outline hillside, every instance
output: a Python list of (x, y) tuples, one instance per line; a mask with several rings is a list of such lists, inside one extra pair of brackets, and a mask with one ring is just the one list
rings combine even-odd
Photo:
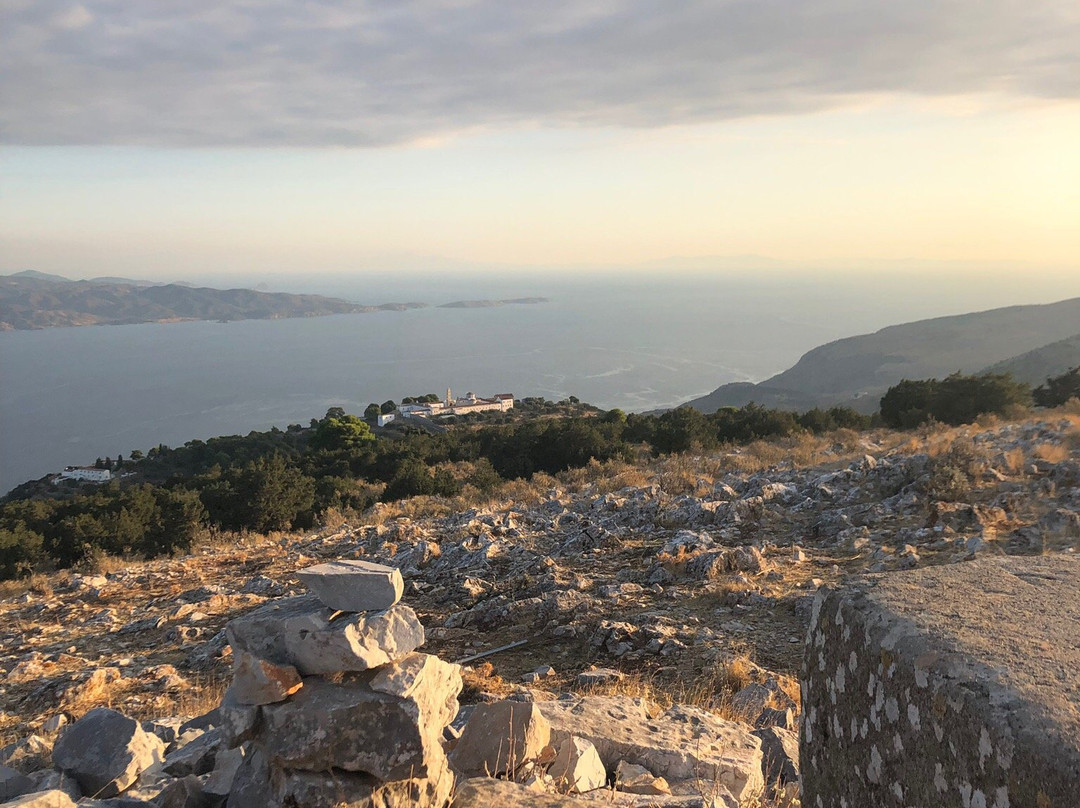
[[(219, 534), (189, 554), (153, 561), (98, 559), (100, 569), (51, 573), (0, 589), (0, 667), (6, 676), (0, 707), (0, 762), (24, 775), (7, 779), (22, 790), (69, 787), (74, 798), (100, 790), (61, 780), (52, 767), (68, 769), (79, 720), (92, 725), (105, 705), (138, 719), (166, 756), (166, 767), (134, 766), (118, 786), (128, 804), (187, 805), (246, 805), (338, 806), (334, 799), (244, 801), (246, 784), (281, 780), (235, 762), (256, 747), (296, 736), (320, 755), (397, 747), (427, 712), (414, 710), (373, 741), (358, 732), (343, 738), (341, 728), (360, 726), (348, 694), (394, 706), (398, 691), (367, 697), (370, 678), (390, 671), (420, 682), (442, 723), (436, 728), (455, 766), (489, 734), (498, 744), (508, 720), (478, 739), (469, 722), (501, 699), (541, 714), (557, 730), (571, 720), (597, 751), (600, 772), (617, 772), (621, 758), (646, 769), (647, 800), (598, 776), (587, 795), (567, 794), (543, 774), (552, 757), (538, 758), (506, 780), (535, 780), (530, 792), (461, 774), (457, 794), (479, 786), (507, 788), (506, 799), (454, 802), (456, 808), (497, 805), (584, 808), (589, 805), (797, 808), (799, 697), (797, 678), (820, 587), (839, 588), (870, 570), (891, 585), (911, 570), (940, 574), (973, 569), (980, 559), (1054, 561), (1071, 556), (1076, 543), (1077, 418), (1058, 411), (1044, 420), (940, 431), (922, 436), (881, 431), (637, 464), (612, 463), (508, 485), (477, 502), (461, 498), (424, 498), (376, 506), (315, 531), (267, 536)], [(361, 559), (397, 568), (405, 582), (394, 630), (377, 634), (376, 612), (334, 612), (314, 604), (298, 571), (342, 559)], [(320, 633), (308, 647), (330, 673), (297, 672), (298, 660), (261, 661), (250, 638), (284, 636), (297, 613)], [(319, 786), (332, 775), (362, 795), (374, 776), (359, 781), (319, 757), (299, 776)], [(749, 736), (784, 740), (792, 751), (781, 771)], [(671, 762), (703, 759), (726, 768), (723, 782)], [(186, 788), (217, 801), (170, 802), (164, 797)], [(365, 642), (346, 646), (333, 632), (364, 632)], [(309, 705), (317, 695), (330, 705), (313, 724)], [(365, 661), (360, 676), (339, 672), (361, 653)], [(90, 749), (108, 748), (114, 733), (90, 737)], [(445, 806), (445, 798), (421, 803), (404, 799), (383, 804)], [(307, 740), (324, 729), (333, 742), (316, 747)], [(400, 659), (375, 658), (393, 641)], [(435, 657), (464, 664), (459, 678)], [(716, 789), (723, 801), (702, 800), (702, 788)], [(938, 501), (947, 477), (953, 502)], [(771, 792), (759, 800), (752, 790), (767, 783)], [(977, 757), (978, 744), (957, 747)]]
[(1046, 360), (1051, 358), (1050, 344), (1073, 339), (1080, 319), (1080, 298), (1050, 304), (1006, 307), (982, 312), (936, 318), (884, 328), (874, 333), (846, 338), (820, 346), (806, 353), (793, 367), (758, 384), (740, 383), (723, 385), (706, 396), (687, 402), (691, 406), (707, 413), (728, 406), (741, 406), (752, 401), (768, 407), (795, 409), (846, 404), (868, 413), (876, 409), (881, 395), (901, 379), (939, 378), (957, 371), (972, 373), (1038, 349), (1047, 349)]
[(22, 330), (52, 327), (199, 320), (273, 319), (418, 308), (425, 304), (411, 303), (365, 306), (338, 299), (319, 296), (260, 292), (247, 289), (220, 290), (175, 284), (143, 285), (137, 282), (71, 281), (55, 276), (44, 276), (40, 273), (23, 272), (16, 275), (0, 277), (0, 330)]
[(1058, 376), (1080, 365), (1080, 333), (1066, 339), (1060, 340), (1004, 361), (996, 363), (986, 368), (986, 372), (1001, 373), (1008, 373), (1019, 380), (1035, 386), (1042, 384), (1049, 378)]

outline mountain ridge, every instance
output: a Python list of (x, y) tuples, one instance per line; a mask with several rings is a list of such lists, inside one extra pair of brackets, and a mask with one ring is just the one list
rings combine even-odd
[(888, 326), (873, 333), (843, 338), (809, 350), (790, 368), (759, 383), (740, 382), (723, 385), (707, 395), (691, 400), (685, 404), (709, 413), (726, 406), (742, 406), (751, 402), (784, 409), (806, 409), (818, 406), (848, 405), (867, 413), (876, 409), (881, 394), (902, 379), (941, 377), (957, 371), (975, 373), (1075, 336), (1080, 317), (1080, 297), (1048, 304), (1019, 305)]

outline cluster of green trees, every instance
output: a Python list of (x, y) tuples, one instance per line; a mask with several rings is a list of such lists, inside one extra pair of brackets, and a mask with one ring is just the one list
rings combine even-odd
[[(714, 448), (722, 444), (787, 435), (802, 430), (821, 432), (841, 426), (864, 428), (870, 420), (848, 409), (816, 410), (800, 415), (751, 406), (705, 415), (686, 407), (659, 415), (628, 415), (616, 409), (605, 413), (581, 406), (588, 416), (538, 417), (510, 423), (453, 429), (438, 435), (406, 433), (395, 439), (376, 439), (367, 421), (335, 407), (309, 425), (189, 442), (181, 447), (156, 446), (144, 454), (132, 451), (124, 465), (133, 477), (77, 492), (59, 488), (44, 496), (41, 487), (21, 486), (0, 505), (0, 576), (9, 577), (52, 566), (68, 567), (100, 553), (150, 556), (187, 550), (200, 529), (271, 531), (312, 526), (330, 509), (362, 510), (374, 504), (378, 491), (385, 502), (421, 494), (452, 496), (468, 484), (485, 491), (505, 480), (585, 466), (591, 459), (633, 458), (643, 444), (658, 453)], [(448, 467), (465, 461), (473, 471), (467, 477), (451, 474)], [(532, 408), (539, 413), (558, 411), (559, 405), (535, 401)]]
[(1010, 374), (964, 375), (956, 372), (944, 379), (904, 380), (889, 389), (880, 401), (880, 414), (884, 424), (896, 428), (911, 428), (931, 420), (952, 425), (970, 423), (983, 414), (1007, 414), (1011, 409), (1028, 406), (1033, 402), (1029, 385), (1016, 381)]
[(1051, 378), (1033, 391), (1034, 400), (1037, 405), (1047, 407), (1055, 407), (1063, 405), (1071, 399), (1080, 399), (1080, 365), (1057, 377)]
[(1033, 391), (1026, 383), (1016, 381), (1011, 375), (991, 373), (974, 375), (952, 374), (944, 379), (904, 380), (889, 389), (880, 401), (880, 417), (886, 426), (907, 429), (932, 421), (953, 425), (971, 423), (983, 414), (1007, 415), (1019, 408), (1028, 407), (1033, 403), (1045, 407), (1060, 406), (1072, 398), (1080, 398), (1080, 366), (1048, 380)]
[(198, 492), (177, 488), (167, 488), (145, 484), (122, 487), (116, 482), (89, 494), (57, 499), (18, 499), (6, 502), (0, 510), (0, 578), (16, 577), (46, 566), (69, 567), (101, 553), (150, 556), (187, 551), (207, 517)]

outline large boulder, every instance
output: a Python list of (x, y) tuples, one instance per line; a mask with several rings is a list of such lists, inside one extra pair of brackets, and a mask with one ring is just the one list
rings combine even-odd
[(549, 724), (535, 702), (502, 701), (491, 704), (478, 705), (472, 713), (451, 755), (451, 763), (456, 771), (467, 777), (501, 774), (514, 771), (525, 763), (536, 759), (549, 742), (551, 733)]
[(324, 604), (334, 610), (357, 612), (389, 609), (401, 599), (404, 586), (400, 570), (382, 565), (358, 560), (338, 560), (303, 569), (297, 573), (301, 581)]
[(740, 801), (763, 792), (761, 743), (743, 727), (700, 709), (678, 705), (662, 713), (641, 700), (623, 697), (586, 696), (565, 698), (540, 704), (540, 709), (550, 722), (553, 742), (559, 743), (567, 736), (582, 737), (592, 742), (605, 766), (611, 771), (622, 760), (641, 765), (654, 774), (670, 781), (695, 779), (722, 784)]
[(412, 652), (424, 643), (424, 631), (412, 608), (400, 604), (386, 610), (334, 617), (334, 613), (316, 598), (308, 595), (270, 603), (230, 622), (227, 627), (227, 637), (232, 648), (279, 665), (292, 666), (304, 676), (342, 672), (358, 672), (388, 664)]
[(1080, 623), (1080, 560), (1064, 557), (1001, 557), (899, 573), (869, 575), (838, 590), (822, 589), (814, 600), (803, 660), (803, 730), (800, 749), (804, 805), (820, 808), (865, 805), (888, 807), (945, 805), (1026, 808), (1076, 805), (1080, 791)]
[(164, 745), (159, 738), (143, 730), (137, 721), (108, 708), (96, 708), (74, 723), (58, 740), (53, 750), (53, 760), (56, 767), (75, 778), (86, 795), (105, 799), (116, 796), (134, 784), (141, 772), (162, 760)]
[(317, 772), (284, 769), (273, 765), (262, 751), (255, 748), (246, 757), (235, 779), (228, 800), (229, 808), (375, 808), (443, 808), (449, 799), (455, 782), (447, 769), (434, 779), (413, 779), (385, 782), (366, 774), (336, 770)]
[(283, 768), (322, 771), (332, 768), (368, 773), (386, 781), (438, 774), (446, 764), (440, 744), (441, 732), (456, 711), (456, 697), (461, 688), (459, 668), (432, 656), (418, 654), (401, 665), (362, 674), (351, 674), (336, 683), (316, 677), (307, 679), (303, 688), (287, 702), (261, 707), (262, 721), (257, 740), (266, 751), (272, 764)]

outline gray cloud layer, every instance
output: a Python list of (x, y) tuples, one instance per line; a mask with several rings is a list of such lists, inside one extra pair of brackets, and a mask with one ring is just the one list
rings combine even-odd
[(1025, 97), (1080, 98), (1080, 4), (1075, 0), (652, 0), (542, 0), (374, 0), (339, 3), (291, 0), (5, 0), (0, 37), (0, 138), (8, 144), (293, 145), (375, 145), (399, 142), (476, 126), (517, 126), (535, 123), (645, 127), (759, 114), (796, 113), (832, 107), (857, 93), (903, 92), (935, 94), (999, 91)]

